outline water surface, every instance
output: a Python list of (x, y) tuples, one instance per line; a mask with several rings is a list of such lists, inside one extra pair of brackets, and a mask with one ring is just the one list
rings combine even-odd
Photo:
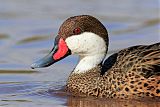
[(37, 107), (35, 106), (42, 107), (113, 107), (117, 106), (121, 107), (125, 106), (134, 107), (138, 106), (143, 107), (157, 107), (160, 105), (159, 102), (146, 100), (142, 101), (126, 100), (121, 101), (117, 100), (106, 100), (90, 98), (83, 98), (68, 96), (61, 90), (65, 84), (67, 78), (77, 62), (77, 56), (71, 56), (59, 62), (48, 68), (31, 70), (30, 64), (34, 61), (46, 55), (52, 47), (53, 45), (54, 38), (56, 35), (59, 27), (65, 19), (69, 17), (74, 15), (85, 14), (89, 14), (94, 16), (98, 18), (105, 25), (108, 30), (110, 39), (108, 56), (109, 55), (121, 49), (131, 46), (141, 44), (151, 44), (160, 41), (160, 33), (159, 29), (160, 25), (159, 10), (159, 0), (121, 0), (114, 2), (111, 0), (76, 0), (65, 1), (59, 0), (12, 0), (1, 0), (0, 7), (0, 106), (3, 107)]

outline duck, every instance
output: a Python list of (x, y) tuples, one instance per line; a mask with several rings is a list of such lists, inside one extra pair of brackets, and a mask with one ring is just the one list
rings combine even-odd
[(80, 15), (76, 16), (69, 17), (69, 18), (63, 22), (59, 29), (58, 34), (55, 38), (54, 44), (53, 48), (48, 55), (41, 59), (35, 62), (31, 66), (31, 68), (40, 68), (47, 67), (64, 58), (70, 55), (78, 55), (79, 59), (78, 63), (70, 74), (66, 83), (65, 90), (69, 93), (74, 96), (86, 97), (107, 98), (133, 99), (144, 98), (160, 98), (160, 42), (149, 45), (142, 45), (132, 46), (121, 50), (111, 55), (105, 59), (108, 49), (109, 42), (108, 33), (106, 27), (96, 18), (90, 15)]

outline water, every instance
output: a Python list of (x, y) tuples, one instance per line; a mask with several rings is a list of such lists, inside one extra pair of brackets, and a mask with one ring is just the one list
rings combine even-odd
[(30, 64), (34, 61), (46, 55), (52, 47), (54, 38), (56, 35), (59, 27), (64, 20), (69, 17), (74, 15), (85, 14), (89, 14), (94, 16), (101, 20), (102, 22), (107, 28), (110, 36), (109, 55), (113, 53), (118, 50), (131, 46), (139, 44), (151, 44), (160, 41), (160, 30), (159, 32), (160, 23), (159, 14), (160, 16), (159, 7), (159, 0), (121, 0), (114, 2), (111, 0), (76, 0), (65, 1), (59, 0), (12, 0), (0, 0), (0, 106), (3, 107), (37, 107), (85, 107), (105, 107), (126, 106), (133, 107), (137, 106), (146, 107), (158, 107), (160, 103), (155, 101), (143, 101), (125, 100), (121, 101), (117, 100), (108, 100), (85, 98), (76, 98), (71, 96), (67, 96), (62, 90), (66, 80), (72, 70), (77, 62), (77, 56), (71, 56), (59, 62), (48, 68), (34, 70), (30, 69)]

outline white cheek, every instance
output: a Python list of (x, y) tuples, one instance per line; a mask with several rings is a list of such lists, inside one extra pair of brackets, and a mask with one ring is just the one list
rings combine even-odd
[(73, 54), (92, 54), (103, 51), (104, 53), (106, 50), (106, 46), (104, 40), (102, 38), (95, 34), (90, 32), (85, 32), (79, 35), (74, 35), (70, 37), (69, 36), (66, 40), (67, 45), (71, 50)]
[(73, 36), (71, 39), (70, 37), (66, 39), (67, 46), (68, 46), (70, 50), (71, 48), (72, 53), (73, 53), (77, 52), (80, 47), (80, 43), (79, 42), (81, 41)]
[(78, 73), (85, 72), (101, 63), (101, 61), (102, 61), (106, 54), (106, 44), (104, 40), (100, 36), (90, 32), (85, 32), (79, 35), (74, 35), (70, 37), (68, 37), (65, 41), (70, 50), (71, 50), (72, 54), (76, 54), (80, 55), (80, 60), (78, 64), (74, 70), (75, 73)]

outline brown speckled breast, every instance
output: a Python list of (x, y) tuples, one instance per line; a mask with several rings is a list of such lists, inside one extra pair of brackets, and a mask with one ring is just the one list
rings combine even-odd
[(98, 92), (99, 93), (97, 89), (98, 89), (98, 80), (100, 76), (100, 71), (99, 67), (97, 67), (93, 69), (84, 73), (78, 73), (80, 74), (75, 73), (71, 73), (71, 74), (68, 79), (66, 87), (67, 91), (71, 92), (73, 95), (78, 96), (98, 96)]
[(160, 77), (155, 77), (147, 78), (147, 79), (137, 73), (129, 72), (125, 74), (122, 74), (118, 72), (114, 71), (110, 71), (104, 75), (102, 77), (100, 74), (100, 67), (96, 67), (96, 68), (89, 71), (89, 72), (78, 74), (71, 74), (67, 82), (66, 88), (68, 92), (75, 96), (92, 96), (100, 98), (115, 98), (132, 99), (152, 97), (153, 98), (154, 97), (156, 98), (160, 97)]

